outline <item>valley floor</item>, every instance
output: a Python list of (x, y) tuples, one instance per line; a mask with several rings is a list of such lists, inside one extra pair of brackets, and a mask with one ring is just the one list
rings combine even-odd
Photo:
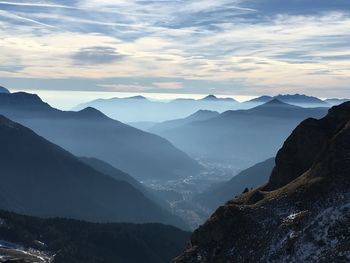
[(178, 179), (179, 180), (161, 181), (152, 180), (150, 181), (142, 181), (146, 186), (154, 190), (163, 192), (165, 196), (166, 201), (169, 202), (173, 212), (174, 213), (184, 219), (189, 226), (193, 229), (197, 228), (200, 225), (208, 218), (213, 211), (209, 210), (208, 208), (204, 207), (193, 200), (193, 197), (198, 194), (209, 188), (210, 186), (230, 180), (234, 176), (243, 168), (239, 167), (235, 167), (227, 164), (210, 162), (202, 160), (198, 160), (200, 164), (204, 167), (203, 171), (197, 175)]

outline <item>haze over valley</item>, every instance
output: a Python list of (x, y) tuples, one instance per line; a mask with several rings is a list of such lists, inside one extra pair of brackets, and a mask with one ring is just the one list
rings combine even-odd
[(0, 263), (287, 263), (346, 263), (350, 262), (350, 0), (156, 0), (152, 1), (134, 0), (0, 0)]
[[(110, 100), (115, 111), (133, 109), (139, 109), (145, 105), (139, 116), (135, 110), (134, 117), (140, 119), (150, 106), (149, 112), (166, 112), (168, 107), (181, 118), (162, 121), (164, 117), (160, 117), (146, 129), (141, 130), (131, 126), (105, 115), (103, 106), (99, 111), (91, 106), (95, 104), (87, 102), (84, 108), (73, 111), (63, 111), (52, 107), (36, 95), (24, 92), (11, 92), (4, 88), (0, 94), (0, 111), (5, 116), (3, 123), (11, 123), (8, 118), (29, 128), (47, 140), (71, 152), (82, 165), (88, 165), (98, 172), (129, 184), (165, 213), (172, 213), (174, 217), (174, 224), (185, 229), (193, 229), (202, 223), (220, 204), (247, 188), (255, 187), (267, 180), (273, 166), (273, 157), (291, 132), (305, 118), (320, 118), (326, 115), (331, 105), (324, 100), (304, 95), (281, 95), (274, 97), (263, 96), (255, 99), (241, 102), (227, 98), (219, 98), (213, 95), (209, 95), (197, 100), (180, 98), (169, 102), (151, 101), (144, 97), (138, 96)], [(254, 165), (269, 159), (264, 173), (259, 169), (250, 176), (260, 175), (255, 179), (238, 180), (246, 169), (255, 169)], [(227, 194), (221, 191), (208, 201), (206, 197), (221, 185), (227, 185)], [(39, 212), (14, 209), (14, 211), (32, 215), (55, 215), (48, 211)], [(71, 215), (72, 218), (96, 220), (87, 216)], [(161, 222), (165, 214), (154, 220)], [(59, 212), (57, 216), (70, 216)], [(108, 220), (101, 215), (101, 220)], [(19, 206), (28, 207), (28, 204)], [(187, 115), (192, 110), (193, 114)]]

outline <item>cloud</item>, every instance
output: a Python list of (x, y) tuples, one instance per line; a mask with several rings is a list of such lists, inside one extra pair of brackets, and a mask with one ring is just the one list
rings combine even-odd
[(38, 7), (51, 8), (55, 8), (72, 9), (76, 9), (75, 7), (64, 5), (55, 4), (36, 2), (16, 2), (0, 1), (0, 5), (14, 6), (25, 7)]
[(103, 88), (104, 91), (121, 92), (140, 92), (147, 91), (153, 88), (145, 86), (144, 86), (140, 84), (136, 83), (132, 84), (99, 84), (96, 86)]
[(45, 27), (54, 28), (54, 26), (44, 23), (41, 22), (34, 19), (28, 18), (24, 16), (19, 15), (6, 11), (0, 10), (0, 17), (11, 19), (17, 21), (23, 22), (27, 22), (41, 26)]
[[(282, 4), (276, 5), (276, 0), (267, 0), (265, 7), (257, 0), (206, 0), (184, 1), (104, 0), (20, 1), (12, 2), (0, 1), (0, 22), (1, 34), (0, 43), (2, 50), (0, 55), (1, 77), (38, 78), (44, 79), (83, 78), (91, 80), (111, 78), (125, 78), (130, 80), (129, 86), (115, 86), (116, 89), (155, 90), (175, 90), (181, 88), (183, 92), (200, 92), (200, 88), (195, 88), (191, 85), (185, 85), (190, 81), (203, 81), (204, 85), (212, 85), (202, 89), (213, 88), (222, 93), (249, 94), (257, 95), (262, 92), (293, 91), (300, 89), (309, 89), (319, 92), (330, 87), (335, 91), (344, 92), (344, 87), (350, 83), (350, 56), (348, 49), (350, 26), (350, 11), (344, 3), (340, 12), (335, 4), (323, 2), (320, 11), (311, 11), (311, 2), (307, 1), (303, 4), (286, 4), (282, 12), (272, 6), (282, 8)], [(136, 80), (146, 78), (153, 80), (144, 83)], [(292, 6), (299, 6), (297, 10)]]
[(168, 90), (174, 90), (183, 89), (183, 83), (179, 82), (155, 82), (152, 84), (158, 88)]
[(93, 46), (95, 47), (90, 47), (82, 48), (77, 52), (73, 54), (72, 58), (76, 64), (88, 64), (95, 65), (106, 64), (110, 64), (116, 61), (118, 61), (122, 60), (125, 56), (119, 53), (118, 53), (116, 49), (112, 47), (98, 46)]

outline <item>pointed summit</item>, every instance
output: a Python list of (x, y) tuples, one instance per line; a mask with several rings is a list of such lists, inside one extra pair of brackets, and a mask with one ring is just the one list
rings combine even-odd
[(139, 95), (135, 96), (124, 98), (127, 99), (142, 100), (147, 100), (147, 98), (143, 96)]
[(39, 96), (35, 94), (32, 94), (24, 92), (6, 93), (1, 93), (0, 91), (0, 108), (2, 111), (2, 113), (7, 110), (11, 108), (16, 108), (16, 110), (20, 109), (25, 111), (25, 113), (29, 114), (29, 112), (33, 110), (38, 111), (43, 111), (41, 112), (53, 110), (52, 109), (49, 104), (43, 102)]
[(219, 99), (214, 95), (211, 94), (201, 99), (203, 101), (215, 101)]
[(263, 96), (261, 96), (250, 100), (245, 102), (246, 103), (264, 103), (268, 102), (273, 99), (273, 97), (265, 95)]
[(266, 105), (273, 106), (278, 105), (276, 106), (287, 105), (289, 104), (283, 102), (280, 100), (276, 98), (272, 99), (264, 104)]
[(278, 99), (275, 98), (271, 100), (257, 107), (257, 108), (274, 107), (296, 107), (297, 109), (297, 106), (294, 106), (284, 102)]
[(329, 104), (316, 97), (310, 96), (308, 96), (304, 94), (296, 94), (292, 95), (290, 94), (282, 95), (280, 94), (274, 97), (274, 98), (278, 99), (286, 103), (302, 107), (329, 107)]
[(86, 107), (86, 108), (78, 112), (79, 114), (79, 116), (83, 116), (89, 118), (107, 118), (107, 116), (105, 115), (100, 111), (92, 107)]
[(212, 95), (209, 95), (199, 100), (202, 101), (213, 101), (228, 102), (238, 102), (235, 99), (231, 98), (219, 98), (214, 95), (210, 94)]

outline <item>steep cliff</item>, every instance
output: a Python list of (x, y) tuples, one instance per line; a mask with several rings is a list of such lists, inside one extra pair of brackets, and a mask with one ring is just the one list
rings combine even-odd
[(228, 262), (350, 262), (350, 256), (350, 103), (345, 103), (331, 109), (326, 117), (320, 120), (310, 119), (304, 121), (296, 128), (278, 153), (276, 159), (276, 165), (267, 184), (233, 199), (218, 209), (206, 223), (194, 232), (185, 250), (174, 262), (178, 263), (187, 262), (215, 263)]

